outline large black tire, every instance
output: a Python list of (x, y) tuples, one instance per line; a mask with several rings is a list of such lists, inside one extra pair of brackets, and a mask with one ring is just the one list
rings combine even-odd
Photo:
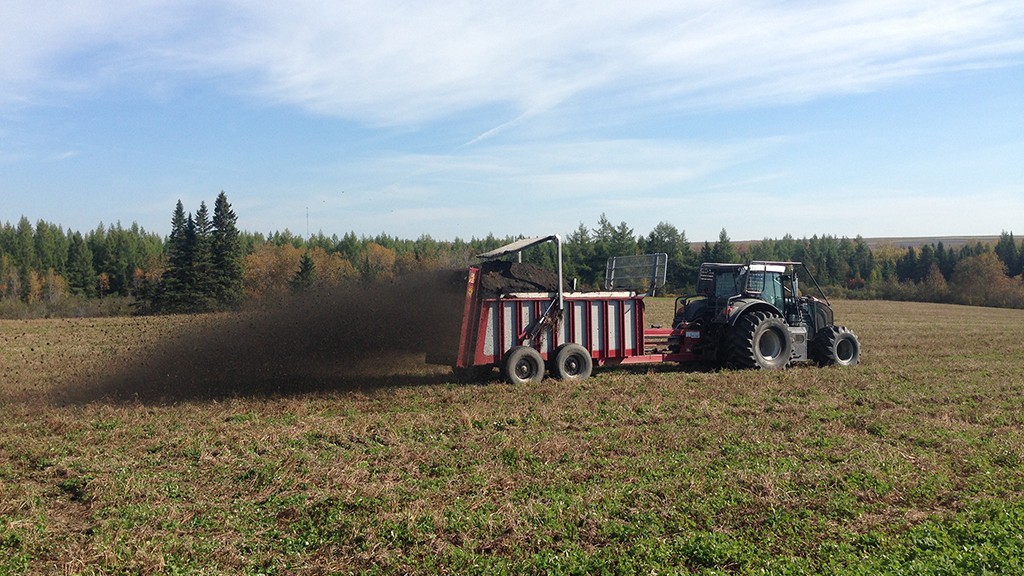
[(502, 368), (502, 375), (509, 383), (516, 384), (534, 383), (542, 381), (544, 374), (544, 362), (539, 352), (532, 347), (519, 345), (512, 348), (506, 354)]
[(590, 377), (593, 369), (593, 360), (591, 355), (583, 346), (573, 343), (568, 343), (560, 346), (556, 349), (555, 356), (550, 369), (552, 376), (559, 380), (582, 380)]
[(852, 366), (859, 363), (861, 352), (859, 340), (853, 332), (844, 326), (829, 326), (820, 330), (815, 337), (812, 347), (814, 360), (822, 365)]
[(733, 368), (780, 369), (789, 365), (792, 357), (792, 340), (787, 325), (781, 317), (763, 311), (749, 312), (740, 318), (728, 333), (728, 365)]

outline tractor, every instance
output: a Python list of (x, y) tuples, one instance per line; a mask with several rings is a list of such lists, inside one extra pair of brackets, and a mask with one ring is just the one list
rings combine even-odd
[[(815, 362), (822, 365), (852, 366), (859, 362), (861, 353), (858, 337), (848, 328), (835, 325), (831, 304), (806, 266), (800, 262), (753, 261), (745, 264), (705, 263), (700, 266), (695, 296), (677, 298), (672, 332), (667, 343), (670, 353), (695, 357), (707, 364), (720, 367), (775, 369), (783, 368), (794, 362)], [(801, 295), (798, 275), (801, 271), (813, 283), (819, 297)]]

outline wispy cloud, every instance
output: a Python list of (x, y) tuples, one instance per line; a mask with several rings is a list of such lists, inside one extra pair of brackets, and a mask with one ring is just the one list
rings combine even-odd
[(1024, 4), (1013, 0), (932, 0), (763, 3), (721, 0), (656, 1), (627, 6), (619, 2), (433, 2), (300, 0), (292, 2), (210, 4), (153, 0), (98, 3), (87, 1), (48, 3), (33, 0), (7, 5), (0, 29), (0, 85), (5, 85), (8, 103), (57, 90), (82, 89), (96, 83), (130, 83), (138, 77), (186, 83), (199, 78), (223, 78), (220, 89), (367, 123), (409, 125), (493, 106), (508, 108), (507, 120), (572, 103), (617, 101), (641, 105), (697, 107), (743, 106), (803, 101), (830, 94), (867, 91), (920, 76), (954, 69), (997, 66), (1020, 61), (1024, 52)]
[(58, 153), (51, 156), (48, 160), (58, 162), (68, 160), (76, 157), (80, 155), (80, 152), (76, 150), (70, 150)]
[[(713, 145), (650, 139), (592, 140), (515, 144), (486, 142), (477, 147), (446, 154), (417, 154), (391, 155), (337, 164), (323, 181), (330, 183), (345, 182), (345, 193), (313, 187), (319, 217), (336, 222), (357, 222), (362, 232), (384, 230), (413, 237), (425, 232), (439, 237), (450, 236), (452, 227), (458, 225), (460, 235), (483, 235), (494, 229), (494, 222), (509, 218), (508, 228), (525, 234), (570, 230), (583, 220), (592, 225), (604, 210), (645, 229), (660, 220), (681, 215), (690, 217), (693, 195), (719, 182), (732, 179), (729, 170), (773, 151), (779, 140), (768, 138)], [(268, 227), (282, 214), (267, 212)], [(452, 218), (434, 217), (450, 213)]]

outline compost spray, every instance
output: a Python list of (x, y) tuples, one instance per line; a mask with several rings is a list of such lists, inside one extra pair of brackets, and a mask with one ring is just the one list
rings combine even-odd
[(455, 272), (427, 273), (294, 297), (242, 312), (207, 316), (178, 331), (153, 349), (129, 352), (64, 392), (56, 401), (76, 403), (106, 401), (177, 402), (226, 397), (245, 397), (413, 384), (424, 381), (439, 381), (438, 369), (424, 365), (424, 356), (438, 347), (456, 347), (464, 287)]

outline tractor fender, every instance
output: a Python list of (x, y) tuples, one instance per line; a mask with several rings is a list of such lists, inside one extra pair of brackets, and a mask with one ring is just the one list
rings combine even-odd
[(741, 298), (730, 303), (728, 309), (727, 324), (733, 327), (740, 318), (748, 313), (762, 311), (774, 316), (782, 317), (784, 315), (776, 307), (763, 300), (750, 298)]

